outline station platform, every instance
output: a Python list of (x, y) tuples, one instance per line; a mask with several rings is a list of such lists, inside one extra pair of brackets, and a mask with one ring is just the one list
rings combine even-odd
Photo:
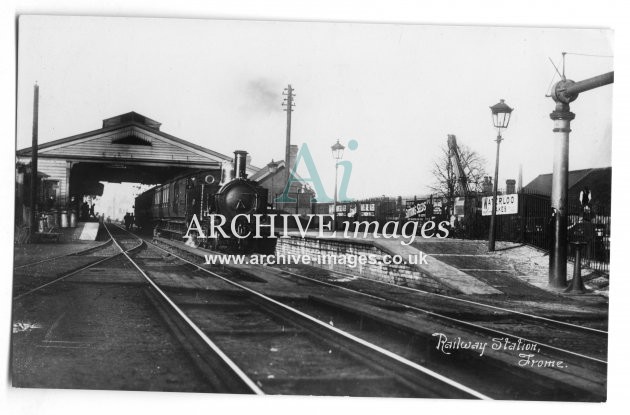
[[(520, 303), (547, 301), (551, 304), (560, 297), (574, 298), (584, 305), (605, 305), (608, 300), (608, 276), (582, 267), (582, 276), (587, 292), (579, 295), (568, 293), (548, 285), (548, 269), (549, 259), (546, 253), (534, 247), (509, 242), (497, 241), (495, 252), (487, 252), (487, 241), (479, 240), (444, 239), (419, 237), (410, 245), (402, 245), (402, 239), (388, 239), (369, 237), (356, 239), (345, 237), (341, 234), (306, 232), (304, 239), (298, 231), (289, 231), (290, 239), (278, 239), (276, 255), (287, 255), (303, 253), (318, 254), (335, 253), (339, 255), (373, 253), (377, 255), (399, 255), (405, 259), (414, 254), (417, 258), (425, 254), (426, 262), (402, 266), (378, 265), (369, 270), (364, 267), (310, 265), (348, 276), (359, 275), (366, 278), (417, 289), (446, 294), (511, 299)], [(198, 256), (204, 256), (208, 251), (187, 246), (183, 248)], [(573, 273), (573, 264), (569, 262), (567, 276), (570, 283)], [(164, 241), (179, 246), (185, 246), (182, 242)], [(248, 270), (254, 267), (244, 266)]]
[[(325, 232), (323, 235), (310, 231), (305, 236), (309, 239), (316, 239), (348, 244), (369, 244), (391, 255), (400, 255), (404, 258), (414, 255), (426, 254), (426, 263), (412, 265), (416, 268), (449, 287), (463, 294), (484, 295), (503, 294), (508, 296), (535, 297), (542, 291), (556, 295), (564, 295), (564, 290), (550, 286), (548, 282), (549, 257), (546, 252), (531, 246), (509, 242), (497, 241), (495, 252), (488, 252), (486, 240), (468, 240), (449, 238), (423, 238), (419, 236), (409, 245), (402, 245), (403, 238), (375, 238), (371, 235), (359, 238), (344, 237), (342, 232)], [(597, 295), (608, 296), (608, 276), (587, 268), (581, 268), (581, 275), (588, 293)], [(567, 280), (571, 281), (573, 273), (573, 262), (567, 261)], [(290, 232), (291, 238), (301, 238), (301, 234), (297, 231)]]
[(106, 240), (99, 235), (99, 222), (80, 222), (78, 227), (72, 228), (62, 228), (58, 230), (59, 236), (56, 242), (47, 242), (17, 245), (14, 245), (14, 267), (66, 255), (80, 253), (102, 245)]
[(76, 227), (72, 228), (60, 228), (59, 230), (62, 234), (60, 239), (65, 242), (78, 241), (93, 241), (97, 239), (98, 232), (100, 228), (100, 222), (78, 222)]

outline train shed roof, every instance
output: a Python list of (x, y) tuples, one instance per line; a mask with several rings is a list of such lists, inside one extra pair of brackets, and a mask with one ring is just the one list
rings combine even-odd
[[(161, 123), (135, 112), (131, 112), (104, 119), (102, 128), (40, 144), (38, 148), (39, 157), (64, 158), (71, 160), (111, 160), (140, 162), (149, 161), (161, 164), (194, 165), (217, 165), (225, 161), (230, 161), (232, 157), (204, 147), (161, 131)], [(28, 157), (31, 153), (31, 146), (17, 151), (17, 157)], [(253, 174), (260, 169), (253, 166), (248, 166), (248, 170)]]

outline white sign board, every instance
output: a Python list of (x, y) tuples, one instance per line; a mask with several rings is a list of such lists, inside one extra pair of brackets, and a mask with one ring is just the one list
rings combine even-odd
[(418, 215), (419, 214), (424, 213), (426, 210), (426, 202), (421, 202), (406, 209), (406, 217), (407, 219)]
[[(518, 194), (510, 194), (508, 195), (497, 195), (497, 203), (496, 214), (499, 215), (514, 214), (518, 213)], [(492, 196), (487, 197), (482, 197), (482, 216), (490, 216), (492, 213), (492, 204), (493, 200)]]

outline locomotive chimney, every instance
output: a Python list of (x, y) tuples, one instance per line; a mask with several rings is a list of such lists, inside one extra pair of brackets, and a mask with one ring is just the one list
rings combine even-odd
[(235, 179), (246, 179), (247, 177), (246, 171), (247, 159), (247, 151), (238, 150), (234, 152), (235, 156), (234, 163)]

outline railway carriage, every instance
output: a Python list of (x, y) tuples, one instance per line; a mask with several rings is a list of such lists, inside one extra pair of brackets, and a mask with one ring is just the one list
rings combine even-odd
[[(247, 151), (235, 151), (234, 163), (225, 163), (222, 169), (203, 170), (178, 176), (168, 182), (148, 190), (137, 197), (135, 201), (135, 210), (136, 224), (144, 230), (152, 230), (162, 236), (177, 239), (184, 238), (195, 214), (203, 231), (203, 237), (192, 231), (197, 237), (197, 242), (204, 246), (214, 248), (236, 248), (242, 251), (266, 251), (270, 249), (266, 237), (262, 242), (256, 239), (239, 237), (253, 232), (253, 214), (266, 215), (268, 199), (267, 190), (254, 181), (248, 179), (245, 171)], [(229, 238), (208, 238), (212, 215), (222, 215), (225, 219), (224, 231), (228, 234)], [(246, 215), (238, 217), (235, 229), (239, 235), (232, 234), (230, 223), (238, 215)]]

